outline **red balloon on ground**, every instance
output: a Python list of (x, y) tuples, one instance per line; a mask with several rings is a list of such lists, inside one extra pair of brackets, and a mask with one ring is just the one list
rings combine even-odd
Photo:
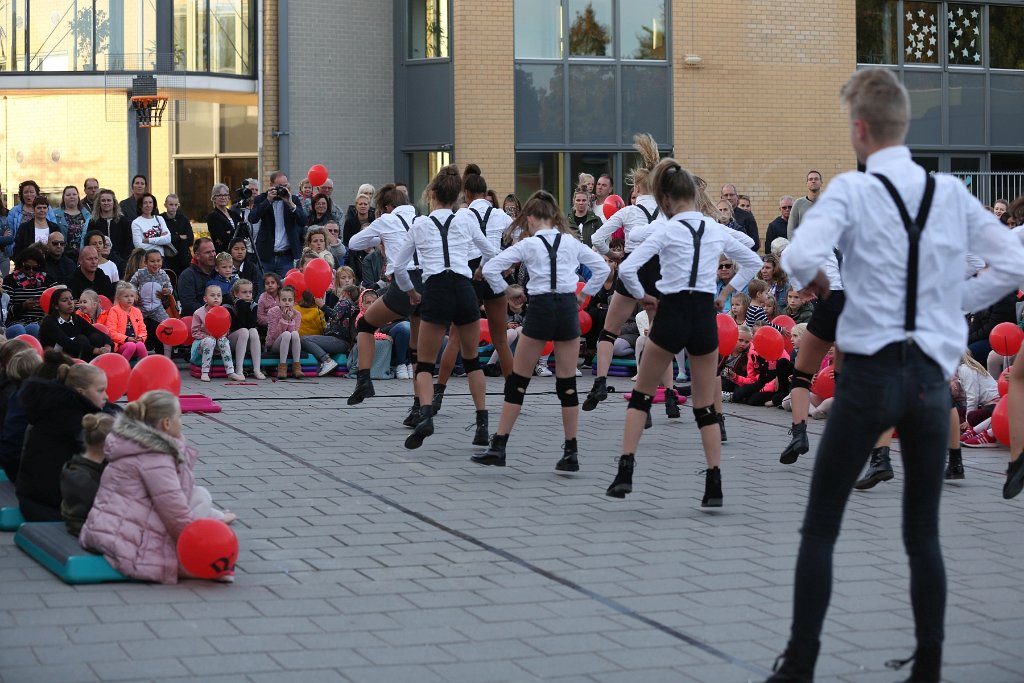
[(829, 366), (818, 373), (811, 387), (811, 392), (822, 398), (830, 398), (834, 396), (835, 392), (835, 381), (834, 368)]
[(730, 355), (734, 350), (738, 340), (739, 331), (735, 320), (730, 316), (723, 313), (718, 313), (716, 319), (719, 342), (719, 355), (724, 356)]
[(796, 323), (794, 319), (787, 315), (782, 314), (775, 317), (771, 322), (775, 325), (781, 327), (789, 332), (791, 332)]
[(176, 365), (168, 358), (162, 355), (151, 355), (141, 360), (132, 370), (128, 378), (127, 395), (130, 402), (136, 400), (148, 391), (161, 389), (169, 391), (176, 396), (180, 395), (181, 383), (180, 373)]
[(1001, 356), (1008, 357), (1016, 355), (1020, 349), (1021, 345), (1024, 340), (1024, 330), (1013, 323), (1009, 322), (1003, 322), (995, 326), (990, 333), (989, 338), (991, 347)]
[(177, 548), (179, 560), (187, 572), (193, 577), (205, 579), (215, 579), (229, 573), (233, 572), (239, 549), (238, 539), (229, 526), (222, 521), (213, 519), (197, 519), (185, 527), (178, 539)]
[(157, 339), (166, 346), (177, 346), (183, 344), (190, 337), (190, 332), (182, 321), (176, 318), (168, 318), (157, 325), (156, 332)]
[(781, 358), (785, 348), (784, 340), (781, 333), (773, 327), (767, 326), (763, 326), (756, 331), (753, 336), (752, 345), (753, 349), (756, 354), (769, 361), (775, 361)]
[(999, 399), (991, 417), (991, 428), (997, 440), (1004, 445), (1010, 445), (1009, 414), (1009, 400), (1008, 396), (1004, 396)]
[(489, 324), (487, 318), (482, 318), (480, 321), (480, 340), (483, 344), (488, 345), (492, 343), (492, 338), (491, 333), (489, 329)]
[(187, 339), (181, 344), (190, 346), (194, 341), (191, 331), (192, 326), (193, 318), (192, 316), (185, 316), (180, 319), (185, 326), (187, 331)]
[(621, 197), (615, 194), (612, 194), (607, 197), (602, 205), (603, 212), (606, 219), (610, 218), (614, 214), (625, 206), (625, 203)]
[(229, 333), (231, 321), (230, 311), (223, 306), (215, 306), (206, 313), (205, 324), (207, 332), (214, 338), (221, 338)]
[(130, 362), (119, 353), (105, 353), (93, 359), (90, 364), (102, 370), (107, 378), (107, 396), (109, 401), (115, 402), (123, 396), (127, 387), (131, 370)]
[[(580, 294), (586, 285), (586, 283), (581, 281), (577, 285), (576, 290), (577, 296)], [(580, 307), (581, 309), (585, 309), (589, 304), (592, 297), (588, 295), (584, 300)]]
[(580, 309), (579, 314), (580, 332), (584, 335), (588, 333), (592, 328), (593, 322), (592, 318), (589, 313)]
[(307, 177), (311, 185), (315, 187), (323, 185), (328, 178), (329, 173), (327, 168), (322, 164), (315, 164), (308, 170)]
[(1010, 368), (1008, 368), (1002, 372), (997, 382), (997, 385), (999, 396), (1005, 396), (1008, 392), (1010, 377)]
[(306, 285), (311, 293), (316, 297), (323, 297), (332, 284), (334, 274), (328, 262), (321, 258), (317, 258), (308, 263), (303, 274)]

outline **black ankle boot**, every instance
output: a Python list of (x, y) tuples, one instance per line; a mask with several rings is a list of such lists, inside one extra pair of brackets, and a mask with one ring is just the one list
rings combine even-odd
[(509, 435), (503, 435), (495, 434), (491, 437), (489, 448), (485, 451), (477, 454), (471, 457), (471, 461), (478, 464), (504, 467), (506, 463), (506, 448)]
[(433, 396), (431, 404), (432, 410), (434, 415), (439, 414), (442, 403), (444, 394), (446, 389), (446, 384), (433, 384)]
[(607, 385), (607, 377), (595, 377), (594, 384), (582, 406), (582, 411), (591, 411), (595, 409), (598, 403), (605, 400), (608, 396)]
[(347, 405), (357, 405), (367, 398), (375, 396), (375, 393), (369, 369), (363, 370), (361, 369), (357, 371), (357, 381), (356, 386), (353, 392), (347, 400)]
[(791, 441), (783, 451), (780, 457), (780, 463), (785, 464), (792, 464), (796, 462), (799, 456), (809, 452), (809, 444), (806, 432), (806, 420), (799, 423), (794, 423), (789, 431), (792, 436)]
[(945, 475), (945, 480), (961, 480), (965, 479), (965, 473), (962, 458), (962, 454), (960, 448), (950, 449)]
[(635, 460), (634, 455), (630, 454), (621, 456), (618, 463), (618, 470), (615, 478), (605, 493), (610, 497), (623, 498), (628, 494), (632, 492), (632, 475), (635, 468)]
[(487, 446), (489, 443), (488, 410), (476, 410), (475, 434), (471, 445), (482, 446)]
[(893, 670), (898, 670), (912, 661), (913, 665), (910, 676), (902, 683), (940, 683), (941, 677), (941, 663), (942, 651), (941, 647), (924, 647), (918, 646), (911, 658), (904, 660), (891, 660), (885, 663), (886, 667)]
[(1003, 489), (1003, 495), (1004, 499), (1011, 499), (1017, 496), (1024, 487), (1024, 452), (1016, 460), (1009, 462), (1007, 470), (1007, 477)]
[(705, 469), (706, 477), (705, 490), (701, 505), (703, 507), (722, 507), (723, 503), (723, 497), (721, 481), (721, 471), (719, 467)]
[(719, 413), (718, 418), (720, 429), (720, 439), (722, 443), (727, 443), (727, 434), (725, 426), (725, 417), (723, 413)]
[(872, 449), (870, 457), (870, 463), (864, 477), (853, 485), (856, 490), (866, 490), (872, 488), (878, 483), (891, 480), (894, 476), (890, 460), (890, 450), (888, 446)]
[(431, 406), (421, 406), (420, 411), (421, 420), (415, 427), (413, 432), (407, 438), (404, 445), (408, 449), (416, 449), (420, 447), (425, 439), (434, 433), (434, 428), (432, 420), (433, 412)]
[(418, 398), (414, 398), (413, 406), (411, 407), (407, 416), (403, 421), (403, 425), (410, 428), (415, 428), (421, 419), (420, 414), (420, 403)]
[(579, 471), (578, 456), (578, 450), (577, 441), (575, 438), (566, 440), (563, 445), (563, 454), (561, 458), (557, 463), (555, 468), (557, 471), (574, 472)]
[(817, 642), (807, 645), (800, 646), (790, 641), (785, 652), (776, 661), (773, 675), (767, 679), (764, 683), (813, 683), (814, 670), (820, 646)]
[(681, 414), (679, 406), (678, 397), (675, 391), (672, 387), (666, 387), (664, 397), (665, 395), (665, 402), (666, 416), (671, 419), (675, 419), (680, 418)]

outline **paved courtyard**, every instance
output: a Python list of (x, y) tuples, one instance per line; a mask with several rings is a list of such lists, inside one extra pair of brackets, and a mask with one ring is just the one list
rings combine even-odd
[[(786, 642), (799, 526), (814, 457), (806, 456), (794, 467), (777, 463), (790, 418), (783, 411), (727, 405), (729, 440), (723, 452), (724, 509), (702, 511), (703, 459), (691, 414), (669, 422), (655, 405), (655, 424), (641, 443), (634, 494), (621, 501), (603, 496), (618, 454), (624, 403), (617, 395), (581, 419), (582, 470), (572, 477), (554, 473), (562, 439), (553, 379), (534, 379), (523, 416), (509, 443), (509, 467), (486, 468), (470, 464), (472, 408), (464, 378), (453, 380), (433, 437), (418, 452), (403, 449), (406, 382), (377, 381), (377, 397), (353, 409), (343, 403), (355, 382), (335, 378), (243, 386), (203, 385), (186, 377), (184, 393), (207, 393), (225, 407), (219, 415), (185, 417), (187, 437), (202, 452), (196, 478), (212, 490), (215, 501), (241, 516), (235, 527), (242, 547), (234, 586), (192, 581), (173, 586), (126, 584), (72, 587), (63, 584), (13, 546), (12, 534), (0, 534), (0, 680), (11, 683), (113, 681), (472, 683), (515, 681), (588, 682), (760, 682)], [(968, 478), (943, 492), (942, 533), (949, 580), (945, 681), (965, 683), (1012, 683), (1024, 680), (1020, 656), (1024, 645), (1024, 498), (1005, 502), (1000, 497), (1005, 450), (964, 451)], [(818, 669), (819, 680), (870, 683), (906, 678), (883, 667), (887, 659), (909, 656), (914, 644), (900, 529), (901, 466), (895, 457), (896, 480), (852, 497), (836, 554), (835, 588)], [(492, 426), (496, 424), (502, 380), (491, 378)], [(812, 446), (824, 424), (812, 423)]]

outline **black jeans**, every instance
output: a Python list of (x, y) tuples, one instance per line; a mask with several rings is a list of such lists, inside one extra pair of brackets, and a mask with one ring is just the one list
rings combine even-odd
[(911, 343), (895, 343), (870, 356), (846, 354), (834, 401), (818, 450), (803, 527), (795, 577), (792, 640), (800, 645), (818, 641), (831, 594), (833, 552), (846, 502), (876, 440), (885, 430), (898, 427), (904, 466), (903, 539), (910, 566), (910, 590), (918, 647), (940, 647), (943, 641), (946, 579), (938, 535), (939, 498), (942, 488), (951, 403), (948, 382), (939, 366)]

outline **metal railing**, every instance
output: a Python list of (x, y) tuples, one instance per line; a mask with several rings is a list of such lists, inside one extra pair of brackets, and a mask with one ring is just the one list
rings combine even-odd
[(983, 205), (991, 206), (997, 199), (1004, 199), (1011, 202), (1016, 198), (1024, 195), (1024, 172), (1000, 172), (954, 172), (948, 173), (961, 179), (967, 187), (979, 200)]

